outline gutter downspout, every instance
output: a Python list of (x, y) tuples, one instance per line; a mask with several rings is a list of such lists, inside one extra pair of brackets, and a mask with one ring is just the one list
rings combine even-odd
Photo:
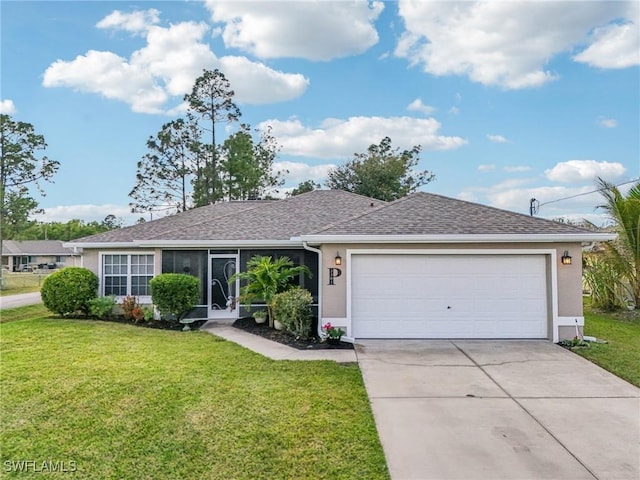
[(317, 331), (318, 337), (322, 338), (323, 333), (322, 330), (322, 324), (321, 320), (322, 316), (322, 302), (323, 272), (322, 251), (317, 248), (309, 246), (307, 242), (303, 240), (303, 248), (306, 250), (317, 253), (318, 257), (318, 314)]

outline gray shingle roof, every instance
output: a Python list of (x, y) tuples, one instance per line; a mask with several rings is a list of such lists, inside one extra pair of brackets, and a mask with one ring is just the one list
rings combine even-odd
[(161, 219), (76, 240), (80, 243), (117, 242), (128, 242), (136, 240), (165, 240), (169, 241), (190, 240), (194, 241), (243, 240), (286, 240), (327, 227), (336, 221), (360, 215), (386, 202), (343, 191), (317, 190), (308, 193), (277, 201), (224, 202), (194, 209)]
[(64, 247), (62, 241), (56, 240), (30, 240), (26, 241), (4, 240), (2, 251), (3, 256), (14, 255), (47, 256), (58, 256), (73, 255), (74, 253), (72, 249)]
[(82, 244), (145, 241), (270, 241), (289, 240), (303, 235), (338, 236), (361, 235), (511, 235), (583, 234), (592, 232), (573, 226), (429, 193), (418, 192), (390, 203), (338, 190), (318, 190), (279, 201), (246, 201), (217, 203), (130, 227), (114, 230), (74, 241)]
[(317, 231), (313, 234), (330, 235), (457, 235), (480, 234), (576, 234), (593, 233), (582, 228), (460, 200), (423, 192), (417, 192), (350, 220), (341, 222)]

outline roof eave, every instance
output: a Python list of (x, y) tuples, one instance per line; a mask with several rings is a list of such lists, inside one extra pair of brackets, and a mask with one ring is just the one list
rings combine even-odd
[(562, 234), (461, 234), (419, 235), (302, 235), (300, 240), (313, 244), (362, 243), (366, 244), (377, 243), (404, 243), (408, 244), (423, 243), (458, 243), (462, 244), (469, 243), (562, 243), (607, 241), (617, 239), (617, 234), (605, 233), (566, 233)]
[(94, 249), (111, 249), (142, 248), (230, 248), (253, 247), (295, 247), (302, 246), (302, 240), (295, 237), (287, 240), (134, 240), (127, 242), (86, 242), (68, 243), (64, 246)]

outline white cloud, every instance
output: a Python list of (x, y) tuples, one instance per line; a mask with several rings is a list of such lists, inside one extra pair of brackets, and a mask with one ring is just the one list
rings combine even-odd
[[(297, 97), (305, 91), (309, 82), (303, 75), (286, 73), (275, 70), (261, 63), (251, 61), (244, 57), (228, 56), (218, 58), (203, 39), (209, 28), (205, 23), (182, 22), (163, 27), (154, 24), (158, 18), (148, 14), (135, 17), (112, 14), (99, 23), (106, 27), (146, 33), (146, 43), (144, 47), (133, 52), (128, 59), (111, 52), (91, 50), (70, 61), (58, 60), (49, 66), (44, 74), (43, 85), (47, 87), (68, 87), (82, 92), (99, 94), (107, 98), (128, 103), (133, 111), (143, 113), (173, 113), (184, 110), (181, 97), (190, 90), (196, 78), (206, 69), (220, 68), (230, 80), (236, 95), (235, 100), (239, 103), (263, 104), (289, 100)], [(171, 106), (166, 106), (171, 100), (178, 103)]]
[(5, 100), (0, 100), (0, 114), (4, 114), (11, 115), (15, 114), (17, 111), (13, 101), (9, 99), (3, 99)]
[(333, 164), (311, 165), (301, 162), (282, 161), (274, 163), (274, 170), (285, 170), (289, 172), (285, 176), (286, 185), (295, 187), (302, 182), (309, 180), (314, 180), (316, 183), (323, 184), (327, 177), (330, 170), (337, 166)]
[(360, 0), (348, 2), (266, 2), (250, 1), (230, 2), (226, 0), (207, 0), (206, 5), (210, 11), (212, 21), (224, 24), (221, 33), (226, 46), (240, 49), (260, 58), (277, 58), (286, 57), (303, 58), (311, 60), (327, 60), (362, 53), (378, 42), (378, 34), (373, 24), (384, 8), (383, 2)]
[(394, 147), (405, 148), (421, 145), (424, 150), (446, 150), (458, 148), (466, 144), (466, 140), (460, 137), (437, 135), (441, 125), (434, 118), (392, 117), (359, 117), (345, 119), (326, 118), (319, 127), (315, 128), (303, 125), (297, 118), (284, 121), (273, 119), (262, 122), (258, 128), (272, 127), (272, 133), (282, 146), (282, 154), (320, 158), (344, 158), (363, 151), (372, 144), (377, 144), (386, 136), (391, 137)]
[(621, 2), (581, 2), (578, 8), (575, 2), (419, 2), (404, 0), (399, 2), (399, 15), (403, 18), (406, 30), (396, 45), (395, 55), (409, 60), (412, 65), (422, 65), (425, 72), (438, 76), (449, 75), (467, 76), (474, 82), (514, 89), (540, 86), (557, 78), (557, 74), (545, 68), (548, 61), (556, 55), (569, 51), (579, 44), (583, 45), (589, 32), (598, 27), (606, 29), (599, 36), (596, 32), (592, 47), (599, 51), (592, 55), (589, 47), (575, 58), (582, 61), (600, 56), (606, 44), (612, 65), (628, 65), (628, 49), (633, 37), (629, 34), (608, 44), (611, 27), (607, 23), (629, 15), (628, 4)]
[(636, 1), (627, 3), (628, 9), (625, 21), (602, 26), (595, 28), (590, 36), (591, 44), (581, 52), (573, 57), (575, 61), (588, 64), (593, 67), (608, 69), (620, 69), (640, 65), (640, 4)]
[(481, 172), (489, 172), (495, 170), (496, 166), (495, 164), (482, 164), (477, 167), (477, 170)]
[(458, 107), (454, 106), (453, 106), (449, 109), (449, 113), (453, 115), (458, 115), (460, 113), (460, 109)]
[(617, 127), (618, 124), (616, 119), (608, 118), (599, 118), (599, 123), (602, 127), (607, 128), (613, 128)]
[(33, 219), (44, 222), (61, 222), (65, 223), (74, 219), (79, 219), (89, 223), (93, 221), (102, 222), (107, 215), (113, 215), (118, 218), (122, 218), (125, 225), (131, 225), (143, 215), (148, 221), (150, 216), (137, 213), (131, 213), (129, 205), (105, 204), (101, 205), (83, 204), (77, 205), (69, 205), (46, 207), (43, 214), (34, 215)]
[(597, 177), (601, 177), (608, 180), (612, 180), (620, 177), (626, 172), (626, 168), (621, 163), (604, 161), (600, 162), (593, 160), (569, 160), (569, 161), (557, 163), (553, 168), (545, 170), (546, 178), (552, 181), (566, 183), (594, 182)]
[(511, 143), (508, 139), (501, 135), (487, 134), (487, 139), (494, 143)]
[(140, 34), (146, 32), (150, 26), (160, 22), (159, 16), (160, 12), (154, 8), (142, 11), (135, 11), (131, 13), (124, 13), (118, 10), (114, 11), (106, 17), (99, 21), (96, 25), (97, 28), (104, 29), (113, 29), (126, 31)]
[(595, 209), (603, 200), (598, 193), (592, 193), (595, 189), (593, 184), (584, 185), (579, 187), (551, 186), (540, 186), (535, 184), (540, 180), (536, 178), (527, 179), (512, 179), (487, 187), (465, 189), (456, 196), (464, 200), (471, 201), (525, 214), (529, 214), (530, 200), (535, 199), (540, 207), (536, 216), (550, 219), (563, 217), (578, 221), (586, 218), (597, 224), (605, 223), (605, 216), (599, 213)]
[(412, 111), (417, 111), (422, 113), (426, 115), (429, 115), (435, 111), (435, 108), (431, 106), (423, 104), (422, 100), (419, 98), (417, 98), (407, 106), (407, 110)]

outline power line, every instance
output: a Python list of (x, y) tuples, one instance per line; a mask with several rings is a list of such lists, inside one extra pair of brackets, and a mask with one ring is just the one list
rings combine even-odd
[[(530, 215), (532, 216), (538, 213), (539, 207), (541, 206), (559, 202), (562, 201), (575, 198), (582, 196), (588, 195), (602, 191), (604, 189), (597, 189), (592, 191), (586, 192), (546, 202), (540, 203), (534, 198), (530, 198)], [(640, 181), (640, 177), (632, 180), (630, 180), (613, 186), (617, 188), (617, 187)]]

